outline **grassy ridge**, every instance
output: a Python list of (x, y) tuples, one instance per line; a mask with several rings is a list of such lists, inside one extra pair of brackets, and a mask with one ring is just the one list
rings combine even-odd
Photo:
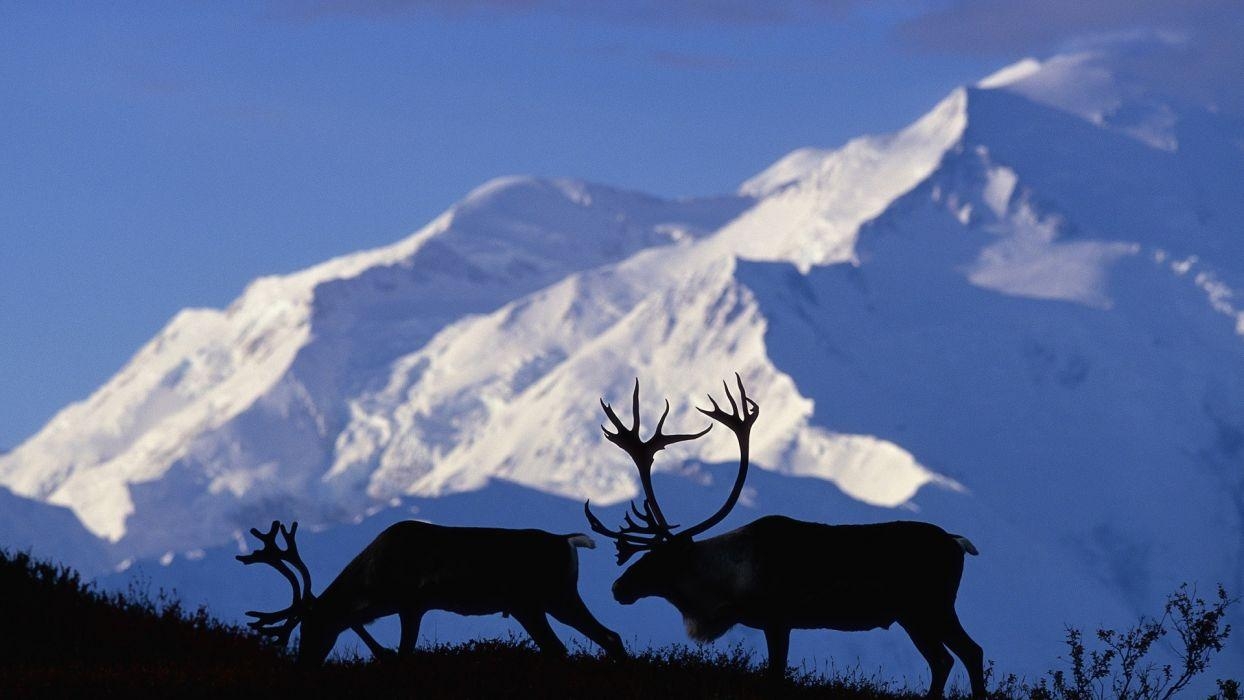
[[(292, 656), (244, 627), (222, 623), (202, 609), (187, 610), (174, 598), (133, 587), (126, 593), (103, 592), (82, 581), (74, 570), (0, 550), (0, 697), (249, 697), (255, 695), (314, 697), (591, 698), (840, 698), (859, 699), (920, 697), (917, 693), (868, 678), (796, 674), (777, 686), (762, 676), (760, 663), (746, 651), (676, 646), (644, 651), (619, 662), (582, 652), (563, 658), (541, 654), (525, 641), (479, 641), (421, 649), (408, 658), (379, 661), (347, 660), (309, 670), (295, 668)], [(1166, 699), (1178, 693), (1184, 681), (1204, 672), (1231, 632), (1223, 617), (1233, 601), (1220, 586), (1207, 603), (1186, 586), (1169, 597), (1163, 616), (1122, 632), (1099, 630), (1092, 648), (1078, 630), (1067, 630), (1071, 667), (1031, 683), (1001, 677), (992, 697), (1040, 700), (1086, 700), (1121, 696), (1130, 700)], [(1183, 663), (1171, 669), (1146, 662), (1146, 653), (1171, 631)], [(1240, 699), (1240, 684), (1224, 679), (1215, 698)]]
[(9, 669), (17, 672), (0, 680), (0, 693), (44, 697), (54, 694), (97, 697), (141, 696), (204, 697), (270, 692), (280, 697), (298, 695), (319, 697), (402, 696), (446, 698), (643, 698), (769, 698), (777, 696), (796, 698), (915, 698), (916, 694), (887, 692), (864, 683), (831, 682), (820, 679), (796, 679), (777, 688), (766, 682), (750, 659), (730, 659), (730, 655), (677, 648), (654, 651), (617, 663), (593, 655), (575, 654), (563, 659), (544, 655), (523, 642), (485, 641), (422, 650), (408, 659), (379, 662), (335, 662), (311, 671), (296, 669), (288, 660), (270, 664), (257, 660), (226, 665), (194, 664), (187, 660), (165, 663), (116, 663), (101, 665)]
[(152, 596), (135, 585), (127, 593), (105, 593), (82, 581), (74, 569), (37, 560), (24, 553), (8, 554), (0, 550), (0, 666), (8, 675), (14, 666), (34, 667), (65, 664), (98, 665), (125, 662), (165, 662), (190, 661), (227, 663), (262, 657), (277, 659), (280, 655), (244, 628), (220, 622), (209, 616), (204, 609), (187, 610), (176, 600), (163, 595)]
[(180, 674), (187, 678), (200, 674), (199, 669), (243, 668), (284, 663), (284, 655), (243, 628), (226, 624), (209, 616), (204, 609), (186, 610), (178, 601), (162, 595), (152, 596), (135, 586), (125, 593), (105, 593), (82, 581), (75, 570), (37, 560), (24, 553), (10, 554), (0, 551), (0, 696), (41, 695), (71, 687), (90, 692), (133, 687), (138, 677), (155, 679)]
[(298, 670), (288, 661), (268, 664), (258, 660), (228, 665), (194, 664), (187, 661), (157, 664), (117, 664), (17, 670), (16, 674), (0, 682), (0, 693), (39, 696), (62, 694), (81, 696), (214, 696), (241, 694), (248, 696), (259, 690), (279, 696), (416, 696), (420, 698), (627, 698), (635, 699), (676, 698), (912, 698), (917, 695), (895, 695), (864, 684), (834, 683), (818, 679), (795, 680), (776, 688), (765, 681), (753, 664), (730, 665), (729, 655), (703, 654), (682, 648), (661, 650), (616, 663), (591, 655), (573, 654), (564, 660), (540, 653), (525, 644), (510, 642), (480, 642), (429, 649), (402, 660), (332, 663), (315, 670)]
[(127, 593), (100, 592), (71, 569), (0, 551), (0, 697), (68, 695), (98, 697), (147, 696), (210, 697), (261, 692), (282, 696), (413, 695), (423, 697), (505, 697), (618, 698), (691, 697), (737, 698), (792, 697), (894, 698), (916, 696), (890, 692), (863, 680), (828, 680), (810, 675), (795, 677), (776, 689), (761, 676), (759, 663), (745, 652), (677, 647), (647, 651), (629, 660), (611, 661), (588, 653), (575, 653), (564, 659), (541, 654), (525, 641), (482, 641), (420, 649), (411, 658), (378, 662), (356, 660), (333, 663), (312, 671), (294, 668), (292, 657), (243, 627), (222, 623), (201, 610), (186, 610), (174, 599), (132, 587)]

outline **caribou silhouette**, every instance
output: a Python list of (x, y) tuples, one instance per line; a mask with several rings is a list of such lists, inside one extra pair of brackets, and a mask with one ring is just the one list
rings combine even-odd
[(640, 439), (639, 383), (637, 378), (632, 400), (632, 426), (626, 427), (602, 397), (601, 405), (614, 430), (602, 427), (606, 438), (626, 452), (637, 467), (644, 496), (640, 507), (633, 503), (619, 530), (606, 528), (585, 503), (585, 514), (593, 530), (615, 541), (619, 566), (639, 552), (644, 554), (615, 581), (612, 594), (620, 604), (629, 605), (644, 597), (663, 597), (682, 614), (688, 635), (701, 642), (716, 639), (737, 624), (758, 629), (764, 632), (768, 650), (767, 672), (776, 680), (785, 676), (791, 629), (827, 629), (857, 631), (901, 625), (927, 662), (932, 675), (928, 696), (941, 698), (953, 661), (948, 648), (966, 665), (974, 696), (985, 696), (982, 649), (961, 626), (954, 607), (966, 554), (979, 554), (970, 541), (926, 522), (896, 522), (868, 525), (829, 525), (776, 516), (763, 517), (729, 532), (697, 542), (692, 539), (723, 520), (738, 501), (747, 474), (750, 429), (759, 415), (759, 405), (748, 396), (741, 379), (736, 373), (740, 401), (736, 403), (727, 383), (724, 390), (732, 411), (726, 413), (710, 395), (711, 409), (697, 409), (735, 434), (740, 451), (736, 481), (725, 503), (704, 521), (676, 532), (658, 504), (651, 477), (654, 454), (670, 444), (699, 438), (709, 432), (713, 424), (698, 433), (665, 435), (662, 431), (669, 409), (669, 400), (651, 438)]
[[(550, 627), (546, 614), (581, 632), (615, 658), (627, 655), (618, 634), (603, 626), (589, 611), (577, 592), (578, 564), (577, 548), (594, 548), (593, 539), (581, 533), (561, 535), (530, 529), (447, 527), (412, 521), (398, 522), (382, 532), (350, 562), (319, 596), (313, 594), (310, 574), (296, 547), (297, 521), (288, 528), (275, 520), (268, 532), (250, 531), (264, 546), (237, 559), (246, 565), (261, 563), (274, 567), (293, 587), (293, 600), (287, 608), (272, 612), (247, 611), (251, 627), (286, 645), (293, 630), (301, 624), (297, 660), (300, 665), (321, 665), (344, 630), (353, 629), (377, 658), (395, 654), (367, 633), (364, 624), (396, 613), (402, 623), (397, 655), (408, 655), (415, 647), (422, 615), (433, 609), (468, 615), (500, 613), (515, 617), (543, 652), (564, 655), (567, 649)], [(278, 532), (285, 542), (284, 549), (277, 542)]]

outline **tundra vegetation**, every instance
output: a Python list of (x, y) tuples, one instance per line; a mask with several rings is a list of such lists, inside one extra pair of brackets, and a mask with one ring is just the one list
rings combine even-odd
[[(123, 592), (100, 591), (72, 569), (0, 549), (0, 695), (7, 698), (64, 695), (100, 697), (150, 695), (197, 697), (256, 692), (336, 694), (400, 693), (428, 697), (680, 697), (759, 698), (776, 694), (762, 662), (744, 649), (697, 646), (636, 650), (631, 658), (615, 659), (579, 649), (564, 657), (543, 653), (523, 639), (483, 640), (414, 650), (410, 657), (373, 661), (354, 656), (335, 658), (319, 668), (298, 668), (293, 653), (256, 631), (217, 620), (205, 609), (185, 607), (174, 595), (146, 590), (140, 583)], [(1067, 656), (1051, 662), (1051, 673), (1042, 679), (990, 678), (991, 698), (1165, 698), (1206, 672), (1231, 633), (1223, 618), (1234, 600), (1221, 588), (1207, 601), (1183, 587), (1169, 598), (1161, 616), (1124, 631), (1099, 630), (1089, 642), (1079, 630), (1069, 630)], [(850, 671), (830, 672), (793, 668), (780, 682), (783, 697), (915, 698), (918, 692), (892, 680)], [(1239, 683), (1225, 678), (1217, 682), (1217, 698), (1239, 698)], [(1173, 647), (1180, 662), (1169, 667), (1150, 658), (1158, 648)]]

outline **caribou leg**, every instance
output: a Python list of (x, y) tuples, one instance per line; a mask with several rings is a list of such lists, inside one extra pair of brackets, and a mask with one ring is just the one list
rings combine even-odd
[(399, 617), (401, 629), (398, 650), (399, 657), (412, 654), (416, 646), (423, 614), (423, 610), (407, 610), (399, 613)]
[(931, 680), (927, 697), (932, 698), (939, 698), (943, 697), (945, 685), (954, 662), (953, 658), (943, 645), (938, 635), (931, 633), (929, 625), (922, 623), (900, 623), (929, 665), (931, 672)]
[(521, 613), (516, 612), (512, 615), (525, 629), (542, 652), (562, 656), (566, 655), (566, 648), (551, 628), (543, 611), (525, 611)]
[(555, 619), (579, 631), (603, 649), (610, 656), (616, 658), (625, 658), (627, 654), (619, 635), (602, 624), (592, 615), (576, 591), (562, 604), (552, 606), (549, 612)]
[(956, 614), (952, 612), (950, 621), (944, 636), (945, 645), (961, 660), (967, 670), (971, 684), (973, 697), (982, 698), (986, 697), (986, 691), (983, 667), (983, 650), (967, 633), (963, 628)]
[(770, 628), (764, 630), (768, 651), (767, 674), (771, 680), (780, 681), (785, 678), (789, 646), (790, 629), (784, 628)]
[(394, 656), (394, 651), (380, 644), (365, 628), (363, 624), (358, 624), (350, 627), (362, 640), (376, 659), (384, 659)]

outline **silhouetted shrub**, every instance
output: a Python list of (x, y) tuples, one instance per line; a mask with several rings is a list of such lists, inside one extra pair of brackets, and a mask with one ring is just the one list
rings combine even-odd
[[(1155, 619), (1144, 617), (1133, 627), (1122, 632), (1111, 629), (1098, 629), (1095, 636), (1100, 646), (1092, 649), (1087, 646), (1081, 630), (1068, 627), (1066, 641), (1069, 653), (1070, 670), (1053, 670), (1034, 687), (1024, 688), (1034, 700), (1095, 700), (1109, 698), (1124, 700), (1166, 700), (1187, 687), (1194, 678), (1207, 670), (1214, 655), (1221, 651), (1231, 631), (1230, 624), (1223, 624), (1226, 611), (1233, 602), (1222, 586), (1218, 586), (1216, 599), (1209, 603), (1197, 596), (1195, 590), (1184, 584), (1167, 598), (1162, 617)], [(1166, 638), (1173, 631), (1178, 640), (1173, 649), (1178, 663), (1159, 664), (1149, 658), (1156, 643)], [(1219, 698), (1239, 698), (1239, 684), (1231, 680), (1219, 680)]]

